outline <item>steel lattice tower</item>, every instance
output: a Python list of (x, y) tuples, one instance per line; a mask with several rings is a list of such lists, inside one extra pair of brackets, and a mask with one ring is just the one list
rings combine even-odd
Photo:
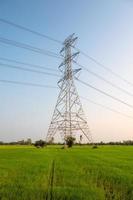
[(57, 101), (53, 115), (52, 120), (49, 127), (46, 139), (47, 142), (50, 142), (54, 137), (56, 133), (60, 133), (63, 140), (68, 136), (72, 136), (76, 137), (77, 134), (81, 135), (80, 136), (80, 141), (83, 135), (84, 136), (85, 136), (89, 142), (91, 142), (91, 138), (89, 129), (83, 110), (82, 105), (79, 98), (74, 82), (74, 78), (77, 72), (79, 72), (82, 68), (73, 70), (72, 67), (72, 63), (73, 59), (77, 56), (79, 52), (77, 52), (72, 54), (72, 48), (77, 38), (78, 37), (74, 37), (74, 34), (72, 34), (64, 41), (62, 50), (60, 51), (61, 55), (63, 58), (63, 62), (60, 64), (59, 69), (62, 73), (62, 78), (59, 80), (58, 85), (60, 89), (59, 95)]

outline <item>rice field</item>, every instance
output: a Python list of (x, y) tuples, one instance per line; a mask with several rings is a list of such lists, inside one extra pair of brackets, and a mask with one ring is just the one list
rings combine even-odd
[(97, 149), (93, 149), (89, 146), (76, 146), (70, 149), (61, 149), (61, 146), (48, 146), (42, 149), (38, 149), (32, 146), (0, 146), (0, 200), (133, 200), (133, 146), (101, 146)]

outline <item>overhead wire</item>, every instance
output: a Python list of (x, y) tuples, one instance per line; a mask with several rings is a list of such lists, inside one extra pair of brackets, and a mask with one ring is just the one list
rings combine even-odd
[[(27, 86), (37, 87), (44, 88), (59, 89), (58, 87), (50, 85), (46, 85), (34, 83), (28, 82), (15, 81), (11, 80), (6, 80), (2, 79), (4, 80), (0, 80), (1, 83), (8, 84), (22, 85)], [(133, 119), (133, 117), (121, 112), (114, 109), (106, 106), (102, 104), (100, 104), (94, 101), (82, 96), (78, 96), (81, 98), (91, 103), (99, 106), (107, 110), (111, 111), (115, 113), (131, 119)]]
[(121, 112), (109, 107), (102, 104), (96, 102), (85, 97), (81, 96), (79, 97), (91, 103), (101, 107), (105, 109), (115, 113), (123, 116), (128, 118), (133, 119), (133, 116), (131, 116)]
[(86, 71), (99, 79), (103, 80), (105, 82), (115, 88), (128, 95), (132, 97), (133, 97), (133, 94), (128, 91), (124, 89), (109, 81), (100, 75), (92, 71), (86, 67), (82, 65), (75, 61), (74, 62), (75, 64), (81, 67)]
[[(57, 43), (62, 44), (62, 41), (56, 39), (45, 34), (43, 34), (34, 30), (33, 30), (29, 28), (13, 22), (2, 18), (0, 18), (0, 22), (1, 22), (5, 24), (7, 24), (16, 28), (26, 31), (41, 37), (48, 39)], [(98, 61), (94, 58), (95, 57), (90, 56), (83, 51), (82, 52), (79, 48), (73, 47), (76, 49), (79, 51), (80, 51), (81, 54), (88, 58), (92, 61), (96, 63), (98, 65), (105, 69), (111, 73), (125, 82), (130, 85), (133, 86), (133, 83), (132, 83), (126, 79), (124, 78), (120, 75), (115, 72)]]
[[(5, 19), (1, 18), (0, 17), (0, 22), (4, 23), (9, 25), (23, 30), (34, 34), (45, 38), (58, 43), (61, 44), (62, 44), (62, 41), (56, 39), (47, 35), (41, 33), (26, 27), (15, 23)], [(82, 51), (78, 48), (74, 47), (76, 49), (79, 51), (80, 51), (81, 54), (87, 57), (92, 61), (96, 63), (98, 65), (112, 73), (114, 75), (121, 79), (125, 82), (133, 86), (133, 83), (130, 82), (115, 72), (113, 71), (109, 68), (102, 64), (94, 58), (91, 56), (90, 56), (84, 52)]]
[(75, 77), (76, 80), (84, 85), (85, 85), (100, 93), (111, 98), (112, 99), (125, 105), (133, 109), (133, 105), (130, 104), (112, 95), (94, 86), (81, 80), (80, 79)]
[(61, 57), (59, 57), (59, 55), (53, 52), (46, 50), (38, 48), (39, 47), (32, 46), (28, 44), (23, 43), (15, 41), (16, 40), (11, 40), (6, 38), (0, 37), (0, 42), (3, 43), (17, 47), (29, 50), (30, 51), (31, 51), (41, 54), (56, 58), (61, 59)]
[[(9, 40), (5, 38), (0, 38), (0, 42), (4, 43), (29, 50), (39, 53), (54, 57), (59, 58), (60, 58), (57, 53), (56, 55), (54, 52), (47, 51), (43, 49), (40, 49), (36, 47), (22, 43), (17, 42), (12, 40)], [(62, 44), (62, 42), (49, 36), (38, 32), (31, 29), (7, 20), (0, 18), (0, 22), (10, 25), (15, 27), (26, 31), (34, 34), (48, 39), (55, 42)], [(102, 64), (94, 58), (88, 55), (79, 49), (78, 48), (74, 48), (78, 50), (79, 50), (81, 54), (89, 58), (89, 59), (108, 71), (128, 84), (132, 86), (133, 86), (133, 83), (124, 78), (120, 75), (113, 71), (109, 68)], [(82, 66), (85, 70), (109, 84), (127, 94), (131, 96), (133, 96), (133, 94), (114, 84), (107, 80), (103, 77)], [(128, 106), (133, 108), (133, 106), (111, 95), (89, 84), (76, 78), (78, 81), (94, 89), (103, 94)], [(12, 81), (4, 80), (0, 80), (0, 82), (12, 83), (17, 84), (29, 84), (33, 86), (39, 86), (43, 87), (45, 85), (42, 85), (31, 83)], [(16, 61), (7, 59), (7, 61), (15, 62), (19, 64), (24, 64), (24, 65), (36, 67), (48, 70), (53, 70), (51, 69), (42, 67), (44, 66), (35, 65), (23, 62)], [(123, 113), (120, 112), (110, 108), (89, 100), (89, 101), (105, 108), (112, 111), (123, 115)], [(31, 71), (30, 69), (28, 69), (16, 66), (11, 66), (10, 64), (10, 67), (18, 69)], [(42, 73), (46, 73), (41, 71), (33, 70), (32, 71), (32, 72)], [(131, 118), (133, 118), (129, 116), (124, 114), (124, 115)], [(46, 74), (48, 75), (52, 75), (49, 73)], [(80, 98), (83, 98), (87, 100), (87, 99), (83, 97)], [(77, 63), (80, 67), (81, 65)]]
[(4, 23), (9, 25), (20, 29), (31, 33), (44, 38), (48, 39), (57, 43), (62, 44), (62, 42), (61, 41), (49, 36), (36, 31), (29, 28), (15, 23), (5, 19), (1, 18), (0, 17), (0, 22)]
[(58, 74), (54, 74), (54, 73), (47, 72), (36, 70), (31, 69), (22, 67), (20, 66), (16, 66), (3, 63), (0, 63), (0, 66), (5, 67), (11, 68), (24, 71), (32, 72), (40, 74), (53, 76), (60, 77)]
[(7, 80), (1, 79), (3, 80), (0, 80), (1, 83), (12, 84), (22, 85), (29, 86), (38, 87), (47, 88), (51, 88), (56, 89), (59, 88), (51, 85), (47, 85), (39, 84), (28, 82), (23, 82), (19, 81)]
[(73, 46), (72, 45), (73, 48), (79, 51), (80, 51), (80, 53), (96, 64), (104, 69), (112, 74), (116, 77), (120, 79), (126, 83), (131, 86), (133, 86), (133, 83), (120, 75), (112, 70), (108, 67), (103, 64), (96, 59), (94, 57), (90, 56), (83, 51), (78, 48), (77, 48)]
[(45, 70), (58, 72), (58, 70), (51, 68), (40, 65), (33, 64), (29, 63), (16, 60), (12, 59), (11, 59), (0, 57), (0, 61), (1, 60), (14, 63), (23, 65), (35, 68), (39, 68)]

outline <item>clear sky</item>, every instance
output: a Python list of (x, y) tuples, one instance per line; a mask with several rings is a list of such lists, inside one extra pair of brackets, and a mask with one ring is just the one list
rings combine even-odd
[[(94, 57), (109, 68), (132, 82), (133, 72), (133, 0), (54, 0), (0, 0), (0, 18), (6, 19), (16, 23), (45, 34), (62, 41), (70, 34), (75, 33), (78, 37), (77, 46), (89, 55)], [(46, 137), (46, 135), (58, 94), (58, 90), (45, 88), (36, 88), (24, 86), (11, 85), (0, 83), (0, 140), (9, 141), (30, 138), (34, 140)], [(87, 101), (82, 100), (83, 107), (91, 130), (94, 141), (108, 141), (133, 139), (133, 120), (104, 109)], [(3, 37), (14, 40), (59, 53), (61, 45), (7, 25), (0, 22), (0, 37)], [(38, 64), (57, 69), (60, 62), (58, 59), (42, 55), (0, 43), (0, 57), (6, 57), (6, 58)], [(44, 75), (15, 70), (0, 66), (0, 79), (4, 79), (31, 82), (43, 84), (56, 85), (59, 77), (44, 76)], [(93, 90), (78, 83), (77, 87), (79, 94), (90, 99), (127, 114), (133, 116), (133, 109), (123, 105), (105, 96), (100, 94)], [(85, 81), (133, 105), (133, 97), (127, 95), (114, 88), (86, 72), (82, 71), (80, 78)], [(81, 55), (78, 58), (78, 62), (84, 65), (95, 72), (130, 92), (133, 93), (133, 88), (123, 82)]]

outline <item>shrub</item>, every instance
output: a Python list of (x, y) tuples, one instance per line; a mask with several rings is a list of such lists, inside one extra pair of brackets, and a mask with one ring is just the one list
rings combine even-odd
[(93, 145), (92, 148), (93, 149), (97, 149), (99, 147), (97, 145)]
[(38, 148), (41, 147), (42, 149), (45, 145), (46, 147), (46, 142), (42, 140), (39, 140), (35, 142), (34, 146)]
[(71, 136), (67, 136), (65, 140), (67, 145), (69, 148), (73, 146), (75, 139), (75, 138)]

